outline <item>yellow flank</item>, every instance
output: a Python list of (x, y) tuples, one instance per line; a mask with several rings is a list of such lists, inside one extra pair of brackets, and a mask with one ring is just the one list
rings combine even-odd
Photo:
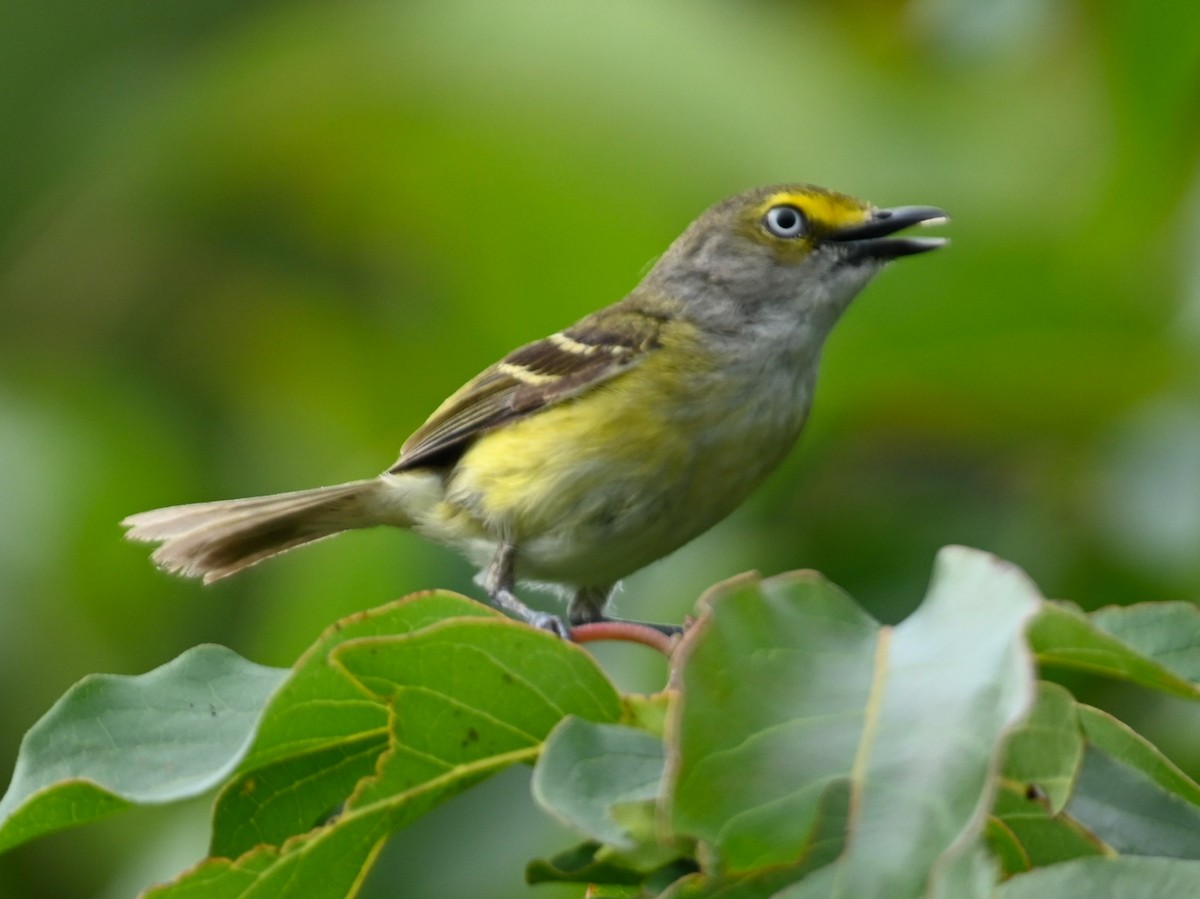
[(527, 578), (560, 582), (609, 584), (680, 546), (730, 513), (790, 449), (802, 423), (808, 402), (786, 389), (750, 401), (736, 389), (743, 382), (721, 376), (728, 365), (703, 346), (695, 326), (673, 321), (662, 332), (662, 348), (613, 380), (480, 437), (458, 462), (443, 501), (418, 523), (418, 529), (446, 542), (464, 545), (484, 540), (483, 559), (499, 539), (522, 547), (518, 562)]
[(580, 517), (576, 508), (601, 483), (610, 495), (628, 484), (643, 492), (686, 467), (687, 457), (693, 452), (691, 435), (663, 413), (687, 386), (660, 353), (621, 377), (586, 392), (586, 401), (568, 400), (480, 438), (461, 460), (451, 493), (469, 495), (475, 516), (517, 538), (541, 534)]

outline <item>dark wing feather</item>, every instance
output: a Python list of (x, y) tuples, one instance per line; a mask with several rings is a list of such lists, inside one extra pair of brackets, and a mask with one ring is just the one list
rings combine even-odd
[(665, 316), (621, 304), (586, 318), (565, 331), (519, 348), (475, 377), (444, 402), (406, 442), (390, 474), (418, 467), (452, 465), (478, 435), (525, 417), (564, 400), (575, 397), (637, 365), (659, 346), (659, 338)]

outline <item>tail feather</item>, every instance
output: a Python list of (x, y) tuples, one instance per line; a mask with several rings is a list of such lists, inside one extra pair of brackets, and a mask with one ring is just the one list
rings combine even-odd
[(227, 577), (278, 553), (352, 529), (372, 526), (381, 522), (373, 508), (372, 497), (384, 484), (376, 478), (333, 486), (260, 497), (168, 507), (132, 515), (123, 521), (129, 540), (160, 543), (151, 558), (161, 569), (190, 577), (201, 577), (206, 584)]

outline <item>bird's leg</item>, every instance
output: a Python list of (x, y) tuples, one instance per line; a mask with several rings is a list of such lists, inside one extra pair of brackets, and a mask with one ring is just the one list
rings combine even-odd
[(557, 616), (535, 610), (524, 604), (514, 593), (516, 547), (509, 543), (501, 543), (484, 574), (483, 585), (493, 604), (517, 618), (537, 628), (548, 631), (566, 640), (570, 639), (569, 627)]
[(613, 590), (612, 585), (602, 587), (582, 587), (575, 594), (568, 607), (568, 619), (572, 627), (587, 624), (609, 622), (628, 624), (651, 628), (670, 637), (684, 632), (682, 626), (637, 621), (606, 616), (603, 611)]

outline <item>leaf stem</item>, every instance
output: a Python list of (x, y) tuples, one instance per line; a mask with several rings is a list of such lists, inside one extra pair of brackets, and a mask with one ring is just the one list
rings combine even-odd
[(571, 629), (570, 635), (573, 642), (581, 643), (609, 640), (639, 643), (654, 649), (669, 659), (679, 638), (667, 635), (651, 627), (630, 622), (606, 621), (576, 626)]

